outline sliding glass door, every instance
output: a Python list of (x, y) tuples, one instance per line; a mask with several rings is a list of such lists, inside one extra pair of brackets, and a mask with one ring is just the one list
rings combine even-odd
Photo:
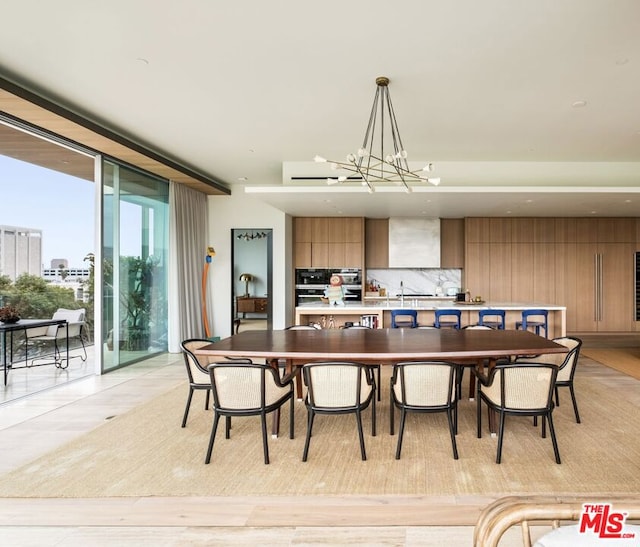
[(103, 345), (103, 372), (129, 364), (167, 350), (167, 304), (168, 210), (169, 186), (167, 181), (104, 159), (103, 164), (103, 191), (102, 202), (103, 224), (102, 246), (103, 334), (105, 341)]

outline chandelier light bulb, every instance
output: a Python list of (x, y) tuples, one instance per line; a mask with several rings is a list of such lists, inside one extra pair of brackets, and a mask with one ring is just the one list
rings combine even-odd
[(317, 154), (314, 158), (314, 161), (318, 163), (326, 162), (328, 161), (324, 158), (318, 155)]
[(348, 154), (347, 157), (347, 161), (352, 162), (350, 163), (355, 163), (355, 160), (356, 158), (354, 154)]
[(364, 148), (359, 148), (357, 153), (359, 157), (364, 157), (368, 155), (368, 153), (366, 149)]
[(431, 163), (429, 163), (423, 167), (423, 171), (430, 172), (433, 170), (433, 164)]
[(336, 170), (340, 167), (339, 166), (337, 163), (333, 162), (331, 164), (331, 168), (332, 170)]
[(395, 159), (394, 158), (392, 155), (387, 155), (385, 159), (386, 162), (390, 164), (394, 164)]
[(428, 178), (427, 181), (432, 184), (432, 185), (437, 186), (440, 184), (441, 179), (439, 177), (437, 178)]

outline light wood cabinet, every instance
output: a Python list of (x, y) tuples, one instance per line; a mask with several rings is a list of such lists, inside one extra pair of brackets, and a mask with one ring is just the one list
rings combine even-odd
[(295, 217), (294, 222), (294, 268), (362, 268), (364, 263), (364, 244), (363, 240), (364, 228), (364, 219), (360, 217)]
[(482, 243), (466, 242), (464, 278), (464, 291), (469, 290), (472, 296), (478, 295), (482, 296), (486, 299), (491, 298), (490, 293), (490, 273), (489, 262), (490, 258), (489, 249), (489, 243)]
[(464, 223), (464, 219), (441, 219), (440, 223), (441, 235), (441, 255), (440, 268), (464, 268), (464, 251), (465, 235), (464, 231), (465, 227)]
[(365, 260), (366, 268), (377, 269), (388, 268), (389, 262), (389, 224), (388, 219), (365, 219)]
[(312, 218), (304, 217), (297, 217), (293, 219), (294, 243), (310, 243), (313, 241), (312, 234)]
[[(635, 250), (640, 241), (640, 220), (633, 218), (511, 218), (510, 242), (499, 243), (491, 240), (510, 238), (503, 223), (474, 218), (465, 220), (465, 287), (491, 300), (529, 301), (561, 305), (567, 308), (566, 319), (568, 332), (634, 332), (638, 324), (635, 320)], [(486, 237), (485, 241), (472, 241), (482, 239), (477, 234)]]

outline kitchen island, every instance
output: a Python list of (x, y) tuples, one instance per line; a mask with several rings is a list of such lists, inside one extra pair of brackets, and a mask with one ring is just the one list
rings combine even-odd
[(391, 299), (387, 302), (371, 301), (348, 303), (343, 306), (330, 306), (329, 304), (315, 303), (303, 304), (295, 308), (295, 324), (315, 324), (328, 329), (332, 324), (334, 328), (343, 327), (346, 323), (375, 325), (378, 329), (391, 326), (391, 310), (397, 309), (416, 310), (418, 314), (418, 324), (422, 326), (433, 326), (435, 310), (442, 309), (460, 309), (462, 326), (478, 324), (478, 311), (490, 309), (501, 309), (506, 311), (506, 329), (515, 329), (515, 323), (521, 319), (522, 310), (531, 309), (544, 309), (548, 311), (549, 338), (566, 336), (566, 307), (539, 303), (497, 302), (456, 302), (452, 299), (415, 298), (405, 297), (404, 302), (398, 299)]

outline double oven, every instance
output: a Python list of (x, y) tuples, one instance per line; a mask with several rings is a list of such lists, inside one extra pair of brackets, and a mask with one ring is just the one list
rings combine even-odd
[(329, 286), (331, 276), (335, 274), (341, 276), (343, 280), (343, 287), (345, 290), (345, 303), (354, 303), (362, 300), (362, 281), (360, 269), (338, 268), (333, 269), (295, 269), (295, 296), (296, 306), (307, 303), (320, 303), (325, 293), (325, 289)]

